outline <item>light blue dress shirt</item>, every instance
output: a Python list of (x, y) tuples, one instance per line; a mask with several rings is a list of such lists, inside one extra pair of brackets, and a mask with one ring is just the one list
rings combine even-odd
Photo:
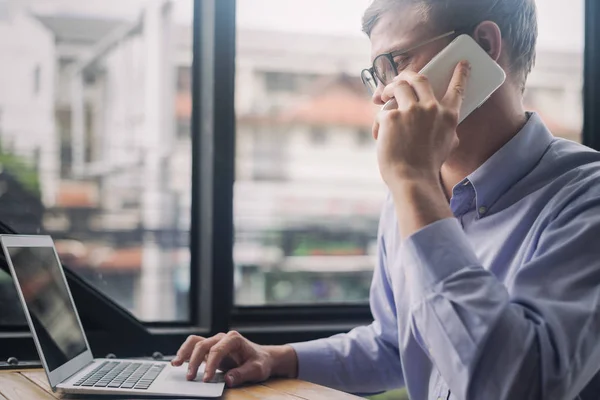
[(588, 384), (597, 382), (596, 374), (600, 369), (600, 153), (570, 141), (554, 138), (537, 115), (533, 113), (524, 128), (482, 166), (454, 188), (450, 205), (455, 217), (433, 223), (403, 241), (399, 236), (393, 200), (388, 197), (381, 216), (379, 234), (379, 260), (372, 283), (370, 301), (374, 323), (331, 338), (292, 345), (299, 356), (299, 378), (354, 393), (371, 393), (406, 386), (412, 400), (439, 399), (512, 399), (575, 400)]

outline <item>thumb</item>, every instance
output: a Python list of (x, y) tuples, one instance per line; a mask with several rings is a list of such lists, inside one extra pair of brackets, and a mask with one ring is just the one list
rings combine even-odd
[(381, 118), (387, 111), (394, 110), (398, 108), (398, 104), (394, 97), (388, 101), (383, 106), (376, 116), (375, 121), (372, 128), (372, 135), (375, 140), (377, 140), (379, 135), (379, 131), (381, 126), (381, 121), (380, 123)]
[(225, 379), (228, 386), (231, 387), (238, 386), (244, 383), (251, 382), (259, 382), (267, 379), (268, 377), (266, 373), (263, 364), (255, 361), (246, 363), (237, 368), (231, 370), (227, 372)]

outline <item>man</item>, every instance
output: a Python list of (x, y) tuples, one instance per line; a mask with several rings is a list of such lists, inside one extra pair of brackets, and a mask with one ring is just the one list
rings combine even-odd
[[(216, 368), (226, 361), (236, 366), (225, 375), (230, 386), (277, 376), (297, 377), (351, 392), (370, 393), (406, 386), (411, 399), (552, 399), (599, 398), (591, 389), (600, 366), (600, 155), (580, 145), (553, 137), (537, 115), (525, 113), (521, 100), (526, 78), (534, 63), (537, 26), (534, 0), (374, 0), (364, 16), (364, 28), (372, 43), (373, 68), (362, 74), (376, 83), (372, 100), (380, 105), (395, 97), (397, 108), (381, 112), (374, 126), (380, 171), (390, 193), (382, 214), (379, 233), (379, 262), (374, 275), (370, 299), (374, 324), (326, 339), (284, 346), (257, 346), (234, 332), (206, 339), (192, 336), (181, 347), (174, 365), (190, 360), (189, 379), (196, 376), (199, 364), (207, 358), (205, 379), (211, 379)], [(457, 127), (457, 119), (470, 67), (459, 64), (444, 99), (436, 99), (427, 80), (415, 73), (462, 31), (469, 33), (508, 74), (507, 82), (479, 109)]]

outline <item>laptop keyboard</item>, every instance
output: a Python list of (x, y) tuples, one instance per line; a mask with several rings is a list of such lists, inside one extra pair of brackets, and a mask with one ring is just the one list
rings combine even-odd
[(165, 363), (156, 364), (129, 362), (107, 361), (102, 363), (92, 371), (73, 384), (74, 386), (89, 387), (101, 387), (144, 390), (149, 388), (149, 387), (166, 365)]

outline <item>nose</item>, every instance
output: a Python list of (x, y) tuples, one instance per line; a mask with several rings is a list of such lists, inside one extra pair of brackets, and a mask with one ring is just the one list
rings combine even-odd
[(379, 83), (372, 97), (372, 102), (377, 105), (384, 105), (384, 103), (381, 98), (384, 88), (383, 84)]

